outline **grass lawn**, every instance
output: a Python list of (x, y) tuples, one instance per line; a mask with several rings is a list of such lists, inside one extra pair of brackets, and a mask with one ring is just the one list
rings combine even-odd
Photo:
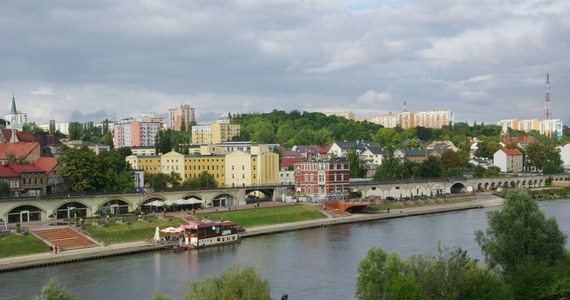
[(296, 205), (292, 206), (285, 206), (244, 210), (222, 212), (201, 214), (199, 216), (203, 218), (209, 218), (232, 221), (243, 227), (252, 227), (286, 223), (326, 218), (326, 215), (314, 208), (306, 205)]
[(49, 246), (31, 234), (23, 234), (23, 235), (11, 233), (2, 233), (0, 236), (0, 257), (4, 257), (24, 255), (40, 253), (45, 252), (49, 252)]
[(86, 225), (84, 230), (90, 235), (107, 244), (111, 244), (145, 240), (153, 238), (157, 226), (161, 228), (170, 227), (177, 227), (182, 224), (186, 223), (183, 219), (177, 218), (172, 218), (172, 220), (161, 220), (157, 219), (149, 222), (145, 221), (138, 221), (127, 224), (111, 224), (98, 226), (96, 225)]

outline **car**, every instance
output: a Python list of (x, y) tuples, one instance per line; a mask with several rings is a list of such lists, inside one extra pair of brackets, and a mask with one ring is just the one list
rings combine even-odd
[(406, 196), (402, 198), (404, 201), (407, 201), (412, 199), (408, 196)]
[(246, 230), (246, 228), (239, 226), (237, 228), (237, 232), (245, 232)]
[(385, 198), (387, 199), (385, 200), (392, 201), (396, 201), (397, 199), (395, 197), (389, 196)]

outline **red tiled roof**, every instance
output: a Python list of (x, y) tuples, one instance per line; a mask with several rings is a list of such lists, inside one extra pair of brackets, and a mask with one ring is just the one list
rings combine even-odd
[(502, 151), (506, 153), (507, 155), (514, 156), (518, 156), (523, 154), (517, 149), (503, 149)]
[(36, 166), (44, 170), (48, 173), (50, 173), (58, 164), (59, 163), (57, 158), (53, 157), (41, 157), (33, 164)]
[(0, 160), (7, 160), (9, 155), (9, 154), (13, 154), (16, 159), (23, 158), (27, 157), (36, 147), (39, 147), (39, 143), (35, 142), (19, 142), (17, 143), (4, 143), (0, 145)]
[(295, 163), (302, 162), (302, 158), (298, 157), (285, 157), (281, 159), (281, 168), (286, 168)]
[(21, 174), (22, 173), (45, 173), (47, 172), (43, 169), (33, 165), (27, 164), (24, 164), (20, 165), (9, 165), (8, 167), (15, 171), (16, 172)]
[(320, 153), (321, 154), (327, 154), (331, 147), (329, 146), (321, 146), (323, 147), (319, 147)]
[(20, 177), (19, 173), (16, 172), (9, 167), (5, 165), (0, 165), (0, 178), (19, 177)]

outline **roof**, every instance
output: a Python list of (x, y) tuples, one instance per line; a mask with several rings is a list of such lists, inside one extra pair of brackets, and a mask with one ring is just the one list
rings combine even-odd
[(331, 147), (329, 146), (323, 146), (319, 147), (320, 154), (327, 154)]
[(54, 157), (41, 157), (33, 164), (36, 166), (44, 170), (48, 173), (50, 173), (59, 163), (58, 159)]
[(502, 151), (508, 155), (513, 156), (519, 156), (523, 154), (517, 149), (502, 149)]
[(301, 157), (301, 153), (296, 151), (286, 150), (282, 150), (281, 153), (282, 158), (294, 158)]
[(35, 142), (19, 142), (15, 143), (4, 143), (0, 144), (0, 160), (8, 160), (9, 154), (13, 154), (16, 159), (23, 158), (27, 157), (36, 147), (39, 147), (39, 143)]
[(383, 149), (375, 145), (370, 145), (365, 148), (368, 150), (372, 153), (376, 155), (384, 154), (383, 153)]
[(0, 178), (1, 178), (20, 177), (19, 173), (16, 172), (9, 167), (5, 165), (0, 165)]
[(405, 155), (409, 157), (413, 157), (426, 156), (427, 152), (425, 150), (419, 149), (402, 149), (402, 152), (406, 154)]
[(286, 168), (295, 163), (297, 163), (302, 162), (302, 158), (298, 157), (284, 157), (281, 159), (281, 163), (280, 167), (282, 168)]
[(16, 165), (9, 165), (9, 169), (10, 168), (16, 172), (21, 174), (22, 173), (45, 173), (47, 172), (43, 169), (39, 167), (33, 165), (27, 164), (18, 165), (14, 164)]

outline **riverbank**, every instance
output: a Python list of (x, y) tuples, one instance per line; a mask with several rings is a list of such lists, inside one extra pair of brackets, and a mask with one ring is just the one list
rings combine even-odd
[[(264, 235), (282, 232), (352, 223), (394, 218), (399, 218), (420, 215), (472, 209), (502, 205), (504, 199), (488, 194), (477, 194), (475, 200), (465, 202), (427, 206), (405, 208), (372, 214), (356, 214), (338, 218), (331, 218), (265, 226), (250, 228), (242, 234), (242, 238)], [(151, 251), (155, 251), (170, 248), (170, 245), (158, 244), (150, 244), (144, 241), (137, 242), (116, 244), (105, 246), (65, 251), (57, 254), (47, 253), (11, 257), (0, 259), (0, 272), (4, 272), (81, 261)]]

